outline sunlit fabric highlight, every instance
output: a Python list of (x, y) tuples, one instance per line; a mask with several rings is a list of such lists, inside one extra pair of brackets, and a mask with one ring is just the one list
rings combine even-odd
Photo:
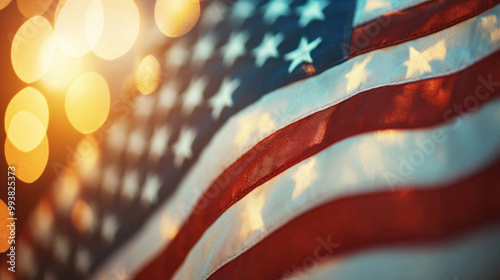
[(16, 166), (16, 176), (18, 179), (27, 183), (31, 183), (38, 179), (42, 174), (47, 164), (49, 153), (48, 139), (45, 136), (42, 141), (36, 148), (31, 151), (27, 153), (22, 152), (13, 145), (7, 137), (5, 144), (5, 154), (6, 160), (9, 166)]
[(31, 83), (39, 79), (48, 69), (52, 61), (56, 49), (56, 45), (53, 37), (54, 33), (51, 25), (48, 20), (40, 16), (35, 16), (27, 21), (19, 28), (14, 37), (11, 50), (11, 60), (15, 72), (20, 79), (27, 83)]
[(101, 0), (104, 14), (104, 21), (102, 35), (99, 41), (93, 50), (96, 55), (104, 59), (111, 60), (115, 59), (123, 55), (131, 49), (137, 38), (139, 32), (140, 22), (140, 17), (138, 9), (134, 1), (128, 0)]
[(6, 252), (9, 248), (11, 245), (9, 244), (10, 228), (6, 226), (8, 226), (9, 222), (8, 218), (11, 218), (11, 216), (7, 206), (5, 202), (1, 199), (0, 200), (0, 253)]
[(135, 80), (136, 86), (139, 91), (144, 94), (149, 94), (156, 90), (160, 81), (161, 66), (156, 58), (152, 55), (148, 55), (140, 62), (135, 74)]
[(190, 31), (198, 21), (200, 14), (200, 5), (199, 0), (157, 0), (155, 8), (155, 18), (156, 24), (162, 33), (169, 37), (178, 37), (183, 35)]
[(8, 6), (12, 0), (0, 0), (0, 10), (1, 10)]
[(98, 129), (106, 120), (108, 116), (110, 105), (110, 92), (106, 80), (101, 76), (93, 71), (82, 75), (73, 82), (68, 91), (65, 101), (65, 105), (66, 113), (71, 124), (80, 132), (86, 134), (90, 133)]
[(86, 54), (94, 48), (98, 42), (102, 34), (104, 18), (103, 13), (103, 8), (99, 0), (68, 0), (60, 10), (55, 21), (55, 36), (58, 47), (66, 54), (73, 57), (80, 57)]
[(29, 18), (38, 15), (43, 15), (48, 9), (52, 4), (53, 0), (39, 0), (35, 1), (31, 0), (17, 0), (17, 5), (20, 12), (27, 18)]

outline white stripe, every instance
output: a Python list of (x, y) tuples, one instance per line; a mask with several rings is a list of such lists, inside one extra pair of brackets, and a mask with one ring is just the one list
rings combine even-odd
[(296, 276), (288, 278), (293, 280), (306, 279), (316, 280), (325, 279), (348, 280), (364, 280), (368, 279), (381, 280), (420, 280), (424, 279), (441, 280), (455, 280), (470, 279), (493, 280), (500, 279), (500, 267), (498, 263), (500, 256), (500, 226), (496, 225), (468, 235), (455, 240), (442, 243), (435, 246), (384, 248), (364, 252), (312, 266), (312, 268), (296, 274)]
[[(429, 129), (384, 131), (362, 134), (337, 143), (320, 153), (294, 166), (252, 191), (224, 212), (205, 233), (192, 250), (176, 275), (175, 279), (193, 279), (206, 278), (223, 265), (241, 254), (295, 217), (333, 199), (370, 192), (392, 190), (400, 186), (412, 186), (416, 189), (424, 189), (455, 181), (478, 171), (500, 155), (500, 99), (455, 122)], [(398, 177), (399, 182), (393, 183), (389, 176)], [(407, 165), (405, 169), (401, 169), (401, 165)], [(420, 159), (414, 156), (420, 153)]]
[[(485, 33), (481, 23), (481, 18), (493, 14), (500, 14), (500, 6), (482, 15), (454, 26), (448, 29), (420, 39), (389, 48), (359, 56), (321, 74), (274, 91), (268, 94), (236, 115), (227, 122), (214, 137), (172, 197), (153, 215), (140, 232), (101, 269), (98, 273), (108, 273), (118, 264), (124, 265), (133, 271), (138, 270), (142, 264), (155, 256), (170, 240), (185, 220), (200, 197), (217, 176), (243, 154), (263, 139), (280, 129), (296, 121), (340, 102), (369, 89), (398, 84), (446, 75), (464, 69), (499, 49), (500, 45), (491, 43), (489, 34)], [(416, 78), (406, 78), (407, 69), (404, 63), (409, 57), (409, 47), (422, 51), (439, 43), (444, 41), (448, 50), (444, 60), (431, 62), (432, 72)], [(353, 67), (370, 57), (368, 79), (357, 88), (346, 92), (347, 84), (346, 75)]]
[(387, 14), (399, 11), (416, 6), (417, 5), (430, 0), (358, 0), (357, 3), (354, 15), (353, 26), (356, 27), (367, 22), (375, 19)]

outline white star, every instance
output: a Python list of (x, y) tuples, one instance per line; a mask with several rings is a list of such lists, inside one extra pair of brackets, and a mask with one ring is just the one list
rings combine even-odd
[(210, 106), (213, 108), (212, 115), (213, 119), (218, 119), (224, 107), (229, 107), (233, 106), (232, 96), (237, 87), (240, 85), (240, 81), (236, 78), (230, 81), (227, 77), (223, 81), (222, 85), (217, 94), (210, 98), (209, 101)]
[(177, 92), (175, 84), (173, 82), (169, 82), (168, 84), (163, 87), (159, 94), (158, 106), (162, 109), (164, 109), (160, 111), (166, 111), (174, 107), (177, 96)]
[(188, 159), (192, 157), (192, 146), (194, 141), (196, 137), (197, 132), (193, 128), (189, 128), (183, 127), (180, 133), (179, 139), (173, 146), (175, 156), (174, 163), (177, 168), (181, 167), (185, 159)]
[(230, 19), (234, 22), (239, 23), (243, 21), (251, 16), (255, 9), (255, 5), (254, 1), (250, 0), (242, 0), (244, 1), (239, 0), (241, 1), (236, 1), (232, 9), (231, 16), (230, 14)]
[(429, 63), (434, 60), (444, 60), (446, 56), (446, 45), (444, 40), (441, 40), (440, 42), (422, 52), (417, 51), (414, 47), (410, 47), (409, 52), (409, 59), (403, 63), (408, 67), (406, 78), (414, 77), (416, 73), (421, 75), (428, 72), (431, 72), (432, 69)]
[(111, 194), (114, 194), (117, 190), (119, 181), (118, 168), (113, 164), (107, 167), (104, 173), (103, 182), (102, 181), (102, 186), (105, 190)]
[(132, 200), (135, 196), (137, 192), (139, 183), (139, 175), (137, 169), (134, 169), (131, 171), (126, 172), (124, 179), (122, 194), (123, 196), (129, 200)]
[(297, 49), (286, 54), (285, 55), (285, 61), (292, 61), (288, 70), (290, 74), (298, 65), (304, 62), (311, 63), (313, 62), (313, 60), (310, 53), (323, 41), (321, 37), (316, 38), (313, 42), (309, 43), (306, 37), (302, 37)]
[(177, 43), (180, 41), (178, 41), (172, 45), (168, 51), (165, 60), (165, 64), (169, 66), (171, 66), (177, 68), (185, 64), (185, 63), (189, 57), (189, 52), (187, 48), (181, 43)]
[(148, 176), (148, 177), (145, 183), (141, 199), (142, 202), (148, 205), (150, 205), (154, 203), (158, 200), (158, 192), (161, 186), (161, 182), (159, 177), (156, 175), (152, 175), (154, 176)]
[(70, 242), (67, 237), (65, 237), (60, 235), (55, 238), (54, 250), (54, 254), (58, 260), (64, 263), (68, 260), (70, 251)]
[(366, 82), (367, 77), (370, 73), (370, 71), (366, 70), (366, 67), (373, 57), (374, 56), (367, 56), (361, 63), (355, 62), (351, 71), (344, 76), (348, 79), (347, 90), (348, 91), (350, 91), (356, 88), (362, 83)]
[(117, 218), (113, 215), (106, 215), (103, 220), (102, 229), (101, 235), (102, 235), (104, 239), (111, 243), (114, 239), (117, 231), (118, 229), (118, 222)]
[(141, 126), (133, 131), (129, 139), (127, 150), (128, 154), (138, 157), (142, 155), (146, 147), (147, 141), (146, 143), (146, 138), (144, 135), (144, 130)]
[(170, 132), (166, 124), (159, 129), (156, 130), (154, 134), (152, 139), (150, 148), (149, 153), (150, 158), (157, 160), (162, 156), (165, 154), (170, 136)]
[(188, 115), (192, 113), (195, 107), (199, 106), (203, 100), (203, 92), (208, 84), (204, 78), (199, 78), (199, 79), (195, 81), (191, 81), (191, 83), (184, 95), (183, 98), (182, 110)]
[(282, 33), (275, 34), (274, 36), (270, 33), (266, 33), (260, 45), (253, 50), (256, 57), (256, 65), (261, 68), (269, 58), (275, 58), (279, 57), (279, 53), (278, 48), (279, 44), (283, 41), (284, 37)]
[(192, 57), (192, 61), (196, 63), (204, 62), (210, 58), (215, 48), (216, 43), (217, 43), (216, 39), (214, 37), (213, 33), (210, 32), (205, 35), (202, 39), (198, 41), (194, 47), (194, 52)]
[(90, 266), (91, 260), (90, 252), (86, 249), (79, 248), (76, 253), (76, 265), (77, 269), (84, 273), (87, 273)]
[(487, 32), (485, 33), (489, 34), (491, 43), (495, 43), (496, 41), (500, 40), (500, 29), (499, 27), (497, 15), (492, 15), (485, 17), (481, 18), (481, 24), (483, 27)]
[(299, 25), (302, 27), (306, 27), (311, 21), (316, 20), (324, 20), (325, 18), (323, 11), (324, 8), (329, 5), (328, 1), (324, 0), (308, 0), (308, 1), (305, 5), (297, 7), (297, 10), (300, 14)]
[(231, 34), (227, 44), (222, 48), (223, 54), (223, 62), (226, 67), (231, 66), (235, 62), (237, 58), (245, 54), (245, 45), (248, 40), (249, 36), (248, 32), (241, 32), (236, 34)]
[(262, 7), (264, 9), (264, 13), (263, 18), (266, 23), (270, 24), (274, 24), (279, 17), (289, 15), (291, 14), (290, 6), (291, 2), (291, 0), (271, 0), (269, 3)]

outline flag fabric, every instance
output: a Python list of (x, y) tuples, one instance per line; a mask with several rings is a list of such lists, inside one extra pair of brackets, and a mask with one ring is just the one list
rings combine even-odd
[[(163, 64), (162, 86), (152, 94), (115, 102), (115, 115), (107, 126), (87, 140), (89, 145), (98, 145), (99, 157), (94, 166), (64, 171), (78, 178), (72, 201), (60, 193), (69, 180), (55, 181), (54, 190), (40, 201), (18, 246), (22, 279), (328, 279), (498, 279), (500, 275), (500, 191), (498, 175), (500, 171), (500, 68), (500, 7), (497, 0), (356, 0), (236, 0), (227, 6), (217, 2), (206, 3), (200, 22), (189, 34), (151, 47), (151, 51)], [(70, 213), (76, 203), (87, 205), (89, 210)], [(84, 230), (75, 228), (75, 219), (88, 225)]]

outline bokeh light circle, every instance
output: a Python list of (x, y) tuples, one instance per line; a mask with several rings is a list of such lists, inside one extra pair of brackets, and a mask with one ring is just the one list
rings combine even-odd
[(8, 6), (12, 0), (0, 0), (0, 10), (1, 10)]
[(49, 111), (47, 102), (44, 96), (37, 90), (31, 87), (26, 87), (14, 96), (9, 103), (5, 112), (4, 125), (7, 136), (14, 146), (24, 152), (28, 152), (37, 147), (45, 136), (49, 120)]
[(53, 0), (17, 0), (17, 5), (20, 12), (27, 18), (29, 18), (38, 15), (43, 15), (48, 9), (52, 4)]
[(15, 35), (12, 43), (11, 54), (11, 61), (16, 75), (22, 80), (27, 83), (31, 83), (39, 79), (49, 68), (56, 50), (56, 46), (54, 38), (54, 32), (49, 21), (43, 17), (39, 16), (36, 16), (26, 21), (18, 30)]
[(104, 14), (104, 21), (102, 34), (97, 44), (93, 49), (93, 52), (98, 56), (104, 59), (111, 60), (115, 59), (123, 55), (130, 50), (136, 40), (139, 33), (140, 21), (140, 17), (138, 9), (134, 1), (128, 0), (101, 0)]
[(55, 20), (55, 38), (59, 49), (69, 56), (76, 57), (80, 57), (86, 54), (93, 49), (101, 37), (104, 19), (103, 16), (103, 9), (100, 0), (67, 0), (60, 10)]
[(110, 92), (106, 80), (101, 76), (94, 72), (88, 72), (78, 77), (71, 85), (67, 93), (65, 100), (65, 106), (66, 114), (71, 124), (79, 131), (85, 134), (92, 133), (104, 124), (109, 113), (110, 103)]
[(28, 152), (32, 150), (38, 146), (46, 134), (46, 129), (44, 125), (36, 116), (29, 112), (22, 110), (15, 115), (12, 119), (9, 129), (7, 133), (9, 140), (20, 150), (24, 152)]
[(190, 31), (196, 24), (200, 16), (200, 5), (199, 0), (157, 0), (155, 7), (155, 21), (157, 26), (162, 33), (169, 37), (178, 37), (183, 35)]
[(5, 141), (5, 157), (7, 162), (9, 166), (15, 166), (16, 170), (16, 176), (18, 179), (27, 183), (31, 183), (38, 179), (42, 174), (48, 162), (49, 150), (48, 140), (46, 136), (36, 148), (31, 151), (26, 153), (21, 151), (14, 146), (8, 138)]
[(135, 83), (137, 88), (141, 93), (145, 94), (149, 94), (156, 90), (159, 84), (161, 76), (161, 66), (157, 59), (153, 55), (149, 55), (142, 59), (137, 68), (135, 74)]
[(8, 242), (10, 234), (10, 229), (11, 228), (7, 227), (10, 221), (7, 219), (12, 217), (8, 208), (7, 204), (1, 199), (0, 200), (0, 253), (3, 253), (7, 251), (11, 245)]

